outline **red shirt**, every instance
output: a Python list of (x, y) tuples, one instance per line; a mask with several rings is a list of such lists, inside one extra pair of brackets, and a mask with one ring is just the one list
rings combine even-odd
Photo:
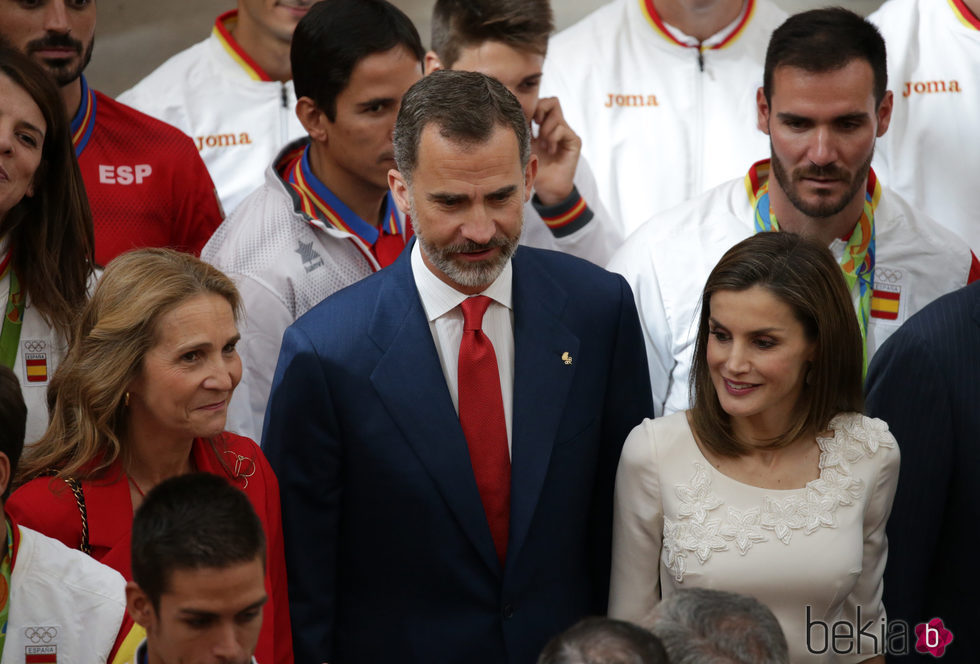
[[(196, 439), (192, 449), (192, 459), (197, 470), (226, 477), (245, 492), (264, 526), (267, 541), (266, 588), (269, 599), (264, 608), (264, 617), (255, 654), (257, 661), (273, 664), (292, 664), (293, 660), (278, 484), (275, 476), (258, 446), (252, 440), (225, 432), (215, 440), (216, 451), (206, 440)], [(102, 479), (81, 481), (88, 518), (90, 544), (93, 558), (117, 570), (128, 580), (132, 580), (130, 551), (133, 510), (128, 479), (117, 460)], [(76, 549), (81, 546), (82, 526), (79, 509), (73, 493), (62, 480), (43, 477), (32, 480), (14, 492), (4, 506), (11, 519)]]
[(82, 101), (71, 125), (76, 154), (92, 212), (94, 225), (96, 262), (103, 265), (122, 252), (138, 247), (169, 247), (198, 255), (223, 218), (214, 185), (192, 139), (174, 127), (133, 109), (89, 88), (82, 76)]

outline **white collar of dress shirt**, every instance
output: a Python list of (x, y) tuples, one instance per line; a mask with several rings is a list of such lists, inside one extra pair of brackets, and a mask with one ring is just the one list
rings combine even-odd
[[(427, 319), (431, 322), (439, 318), (460, 305), (462, 301), (470, 296), (455, 289), (441, 280), (425, 265), (421, 253), (420, 242), (416, 239), (411, 257), (413, 275)], [(507, 308), (512, 310), (512, 262), (508, 261), (498, 278), (480, 294), (485, 295)]]

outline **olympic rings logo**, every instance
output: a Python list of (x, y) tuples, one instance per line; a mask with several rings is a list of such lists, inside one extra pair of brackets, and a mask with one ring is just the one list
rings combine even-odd
[(38, 353), (44, 351), (46, 347), (46, 342), (42, 340), (29, 340), (24, 342), (24, 347), (27, 352)]
[(49, 644), (57, 638), (58, 632), (57, 628), (52, 626), (39, 626), (35, 627), (27, 627), (24, 632), (26, 638), (35, 644)]
[(888, 267), (881, 267), (875, 269), (875, 278), (893, 284), (902, 280), (903, 274), (901, 270), (886, 268)]

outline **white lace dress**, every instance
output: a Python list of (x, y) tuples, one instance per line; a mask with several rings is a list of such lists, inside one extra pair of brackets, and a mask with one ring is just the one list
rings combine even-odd
[[(777, 490), (749, 486), (718, 472), (699, 450), (683, 411), (657, 420), (646, 420), (632, 431), (624, 446), (616, 482), (612, 572), (609, 610), (610, 616), (642, 623), (662, 597), (687, 586), (713, 588), (755, 596), (772, 610), (786, 634), (792, 662), (860, 662), (882, 651), (882, 633), (885, 617), (881, 596), (887, 545), (884, 531), (898, 480), (899, 451), (885, 423), (856, 413), (839, 414), (831, 422), (832, 437), (818, 438), (820, 476), (801, 489)], [(851, 637), (830, 641), (827, 631), (839, 620), (851, 623)], [(838, 626), (837, 633), (846, 635), (848, 627)]]

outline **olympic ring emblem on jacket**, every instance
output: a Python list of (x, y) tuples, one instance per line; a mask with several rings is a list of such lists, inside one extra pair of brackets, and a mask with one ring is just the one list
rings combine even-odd
[(48, 644), (57, 638), (58, 630), (55, 626), (33, 626), (25, 628), (24, 633), (27, 639), (36, 644)]

